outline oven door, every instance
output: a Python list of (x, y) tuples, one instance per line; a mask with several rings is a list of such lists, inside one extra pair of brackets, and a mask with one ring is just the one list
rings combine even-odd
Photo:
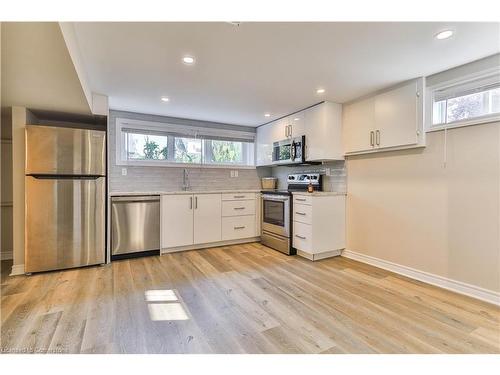
[(275, 234), (287, 237), (291, 236), (290, 235), (290, 197), (281, 197), (273, 195), (262, 195), (262, 230)]

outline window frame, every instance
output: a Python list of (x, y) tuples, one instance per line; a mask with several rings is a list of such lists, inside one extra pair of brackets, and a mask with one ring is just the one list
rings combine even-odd
[(461, 127), (491, 123), (500, 121), (500, 113), (493, 114), (489, 114), (468, 119), (456, 121), (448, 123), (433, 125), (434, 101), (437, 92), (442, 90), (449, 89), (458, 86), (464, 86), (474, 84), (475, 81), (480, 82), (491, 78), (492, 82), (496, 81), (500, 82), (500, 67), (497, 67), (485, 70), (436, 84), (426, 88), (426, 106), (425, 110), (426, 114), (425, 129), (426, 132), (432, 132)]
[[(254, 167), (255, 165), (255, 142), (246, 142), (242, 140), (241, 142), (242, 144), (242, 159), (248, 161), (252, 160)], [(206, 138), (202, 140), (202, 160), (205, 161), (208, 156), (208, 149), (206, 146), (207, 141), (224, 141), (224, 139), (216, 140), (218, 139), (206, 139)], [(247, 164), (225, 163), (220, 163), (204, 162), (203, 164), (207, 166), (228, 166), (226, 167), (235, 166), (250, 166)]]
[[(251, 159), (252, 165), (231, 163), (221, 164), (204, 163), (205, 155), (204, 140), (221, 138), (221, 140), (232, 138), (236, 141), (249, 142), (248, 148), (255, 149), (255, 139), (256, 133), (245, 131), (205, 127), (139, 120), (123, 118), (116, 118), (115, 129), (115, 165), (120, 166), (133, 166), (183, 168), (210, 168), (233, 169), (256, 169), (255, 151)], [(177, 133), (180, 137), (200, 139), (202, 147), (200, 163), (183, 163), (162, 159), (154, 160), (128, 159), (126, 154), (127, 150), (126, 141), (126, 133), (123, 128), (132, 128), (138, 131), (149, 131), (164, 132), (168, 137), (168, 133)]]

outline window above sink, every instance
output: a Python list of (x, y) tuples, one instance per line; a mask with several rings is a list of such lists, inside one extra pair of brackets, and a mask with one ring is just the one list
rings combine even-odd
[(255, 133), (242, 131), (199, 127), (118, 118), (116, 122), (116, 165), (145, 166), (186, 167), (192, 166), (199, 167), (255, 168), (254, 151), (254, 141)]

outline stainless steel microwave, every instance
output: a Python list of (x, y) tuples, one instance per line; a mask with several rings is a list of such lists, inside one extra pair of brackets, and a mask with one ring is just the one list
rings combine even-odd
[(273, 154), (272, 158), (273, 164), (280, 165), (301, 164), (305, 162), (305, 136), (296, 137), (288, 139), (273, 143)]

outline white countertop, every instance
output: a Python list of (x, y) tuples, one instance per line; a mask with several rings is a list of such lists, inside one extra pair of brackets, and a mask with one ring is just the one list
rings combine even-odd
[(344, 192), (322, 191), (316, 191), (312, 193), (304, 192), (295, 192), (291, 193), (294, 195), (309, 196), (331, 196), (346, 195), (348, 194)]
[(115, 192), (110, 192), (108, 196), (122, 196), (155, 195), (171, 195), (202, 194), (212, 194), (235, 193), (260, 193), (261, 189), (229, 189), (227, 190), (198, 190), (176, 191), (148, 191), (138, 192), (134, 191), (134, 192), (129, 191)]

